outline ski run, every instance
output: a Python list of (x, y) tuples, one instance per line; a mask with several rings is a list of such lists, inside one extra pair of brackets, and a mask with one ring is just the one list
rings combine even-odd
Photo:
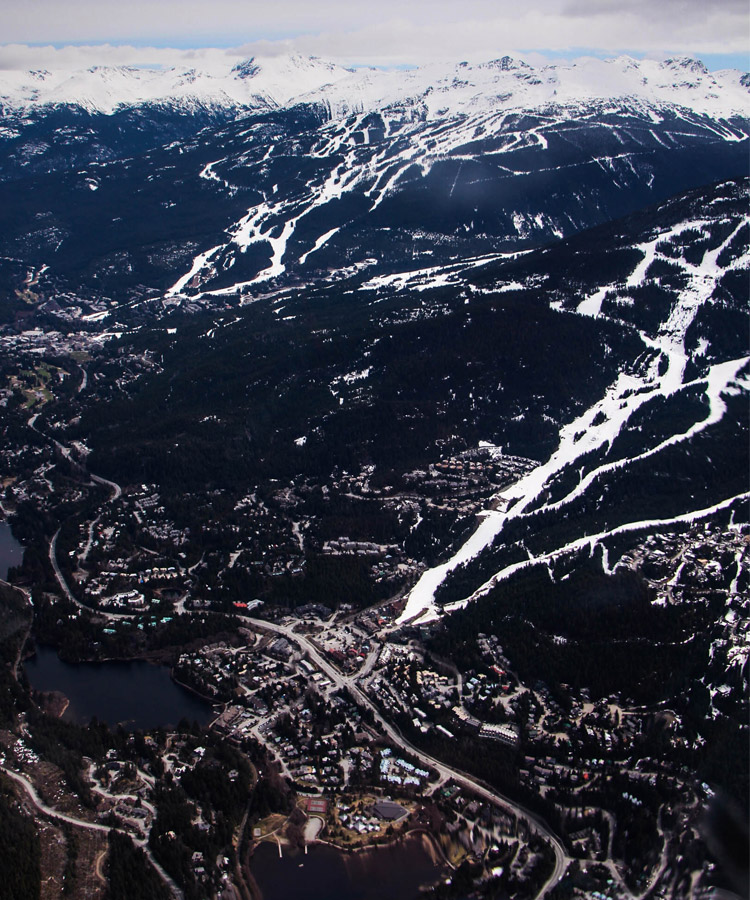
[[(709, 409), (707, 416), (681, 434), (675, 434), (636, 456), (605, 463), (581, 475), (577, 486), (560, 500), (534, 507), (534, 511), (559, 510), (584, 494), (605, 474), (656, 455), (669, 446), (690, 441), (694, 436), (721, 421), (727, 410), (723, 396), (741, 391), (750, 392), (750, 377), (746, 372), (750, 356), (711, 365), (705, 377), (685, 382), (684, 377), (688, 356), (685, 346), (686, 332), (701, 305), (709, 300), (723, 271), (716, 260), (747, 221), (746, 217), (718, 248), (705, 254), (699, 267), (682, 260), (671, 260), (682, 265), (690, 280), (654, 338), (641, 332), (640, 337), (651, 352), (649, 364), (639, 371), (622, 372), (601, 399), (561, 430), (558, 448), (546, 462), (494, 498), (496, 508), (482, 511), (477, 529), (449, 560), (424, 572), (410, 593), (399, 622), (427, 623), (440, 617), (434, 593), (454, 569), (472, 560), (489, 547), (510, 520), (522, 516), (538, 500), (553, 477), (588, 454), (612, 443), (631, 418), (645, 403), (702, 385)], [(750, 497), (746, 493), (726, 499), (708, 508), (688, 511), (671, 519), (627, 522), (600, 534), (584, 536), (541, 556), (507, 566), (473, 592), (471, 596), (444, 607), (447, 613), (486, 593), (500, 581), (529, 566), (552, 561), (563, 556), (602, 545), (604, 566), (609, 570), (609, 561), (603, 541), (616, 535), (700, 520)], [(639, 248), (645, 255), (628, 280), (629, 287), (640, 283), (656, 253), (656, 244), (689, 228), (702, 227), (703, 222), (683, 223)], [(577, 314), (599, 315), (604, 288), (594, 294), (600, 302), (579, 304)], [(747, 265), (750, 252), (730, 266)]]

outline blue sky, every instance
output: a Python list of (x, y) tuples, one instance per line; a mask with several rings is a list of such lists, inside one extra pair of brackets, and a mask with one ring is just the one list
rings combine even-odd
[(94, 60), (116, 47), (117, 62), (147, 63), (150, 52), (153, 62), (184, 61), (194, 49), (198, 58), (215, 55), (242, 56), (297, 52), (325, 57), (345, 64), (410, 65), (449, 59), (487, 59), (505, 54), (569, 59), (581, 55), (613, 56), (624, 52), (635, 57), (681, 55), (699, 57), (711, 68), (748, 68), (750, 17), (746, 0), (539, 0), (522, 5), (516, 0), (351, 0), (275, 0), (271, 3), (254, 0), (128, 0), (3, 0), (0, 9), (0, 67), (73, 64), (75, 60)]

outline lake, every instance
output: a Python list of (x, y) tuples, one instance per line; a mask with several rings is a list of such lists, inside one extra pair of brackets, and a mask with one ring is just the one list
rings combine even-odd
[(0, 579), (7, 580), (9, 567), (10, 568), (21, 564), (23, 556), (23, 548), (13, 536), (9, 524), (4, 521), (0, 521)]
[(312, 844), (306, 855), (299, 851), (292, 854), (284, 847), (284, 857), (279, 858), (277, 845), (264, 842), (257, 847), (250, 861), (250, 868), (264, 900), (384, 900), (416, 900), (421, 886), (437, 883), (446, 867), (425, 835), (411, 835), (394, 843), (355, 853), (347, 853), (323, 844)]
[(160, 726), (176, 725), (183, 718), (205, 725), (215, 717), (211, 705), (172, 680), (168, 668), (139, 660), (128, 661), (88, 662), (73, 664), (62, 661), (54, 648), (38, 646), (36, 655), (24, 663), (29, 683), (39, 691), (61, 691), (70, 702), (62, 718), (83, 725), (95, 717), (111, 726), (120, 724), (129, 729), (148, 729)]

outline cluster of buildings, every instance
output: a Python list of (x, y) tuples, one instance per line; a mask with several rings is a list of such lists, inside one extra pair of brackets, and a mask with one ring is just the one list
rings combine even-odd
[(435, 726), (435, 720), (444, 722), (455, 699), (456, 683), (450, 678), (427, 667), (421, 654), (411, 647), (389, 642), (382, 646), (373, 675), (368, 684), (368, 690), (386, 712), (392, 714), (407, 714), (415, 727), (425, 734)]
[(315, 688), (309, 688), (294, 707), (277, 714), (271, 723), (266, 740), (281, 758), (295, 782), (306, 790), (339, 792), (348, 786), (352, 772), (362, 761), (355, 751), (358, 744), (370, 739), (364, 734), (360, 710), (341, 692), (322, 694)]
[(537, 464), (533, 460), (504, 454), (501, 448), (482, 443), (478, 448), (473, 448), (462, 453), (439, 461), (432, 467), (438, 473), (455, 477), (475, 479), (486, 478), (497, 484), (506, 484), (521, 478)]
[(380, 753), (380, 780), (400, 786), (423, 787), (429, 777), (428, 771), (406, 760), (394, 755), (390, 748), (384, 748)]
[(379, 544), (368, 541), (353, 541), (347, 537), (343, 536), (337, 539), (325, 541), (322, 547), (322, 553), (332, 555), (349, 555), (385, 558), (398, 551), (398, 545), (390, 544)]
[(429, 667), (420, 653), (412, 647), (386, 642), (381, 648), (373, 676), (368, 686), (371, 693), (386, 710), (392, 713), (406, 713), (411, 719), (414, 727), (425, 734), (434, 729), (444, 737), (453, 738), (458, 730), (471, 732), (485, 739), (516, 747), (519, 740), (519, 728), (510, 722), (487, 722), (472, 714), (467, 707), (480, 701), (493, 701), (498, 708), (503, 708), (498, 697), (500, 690), (499, 682), (491, 680), (483, 673), (473, 674), (462, 684), (463, 694), (459, 696), (460, 680), (457, 673), (451, 674)]
[(367, 658), (372, 649), (372, 643), (359, 629), (346, 625), (336, 628), (330, 628), (315, 636), (314, 642), (342, 672), (348, 674), (359, 671)]
[(428, 503), (450, 507), (467, 513), (476, 508), (477, 501), (489, 496), (500, 488), (518, 480), (537, 464), (532, 460), (503, 454), (502, 449), (482, 442), (482, 445), (442, 459), (424, 469), (415, 470), (406, 474), (404, 480), (417, 496), (429, 497)]
[(269, 652), (273, 647), (266, 641), (263, 648), (256, 647), (253, 633), (244, 628), (238, 638), (243, 642), (238, 646), (230, 646), (222, 641), (198, 650), (181, 654), (175, 666), (176, 677), (202, 694), (229, 703), (216, 724), (230, 735), (236, 732), (238, 726), (268, 714), (269, 706), (283, 694), (298, 692), (300, 682), (293, 678), (297, 670), (277, 654)]
[(355, 803), (340, 803), (337, 810), (338, 822), (347, 830), (359, 835), (366, 835), (381, 834), (385, 825), (402, 820), (409, 816), (411, 810), (401, 804), (386, 798), (382, 798), (370, 803), (360, 801)]

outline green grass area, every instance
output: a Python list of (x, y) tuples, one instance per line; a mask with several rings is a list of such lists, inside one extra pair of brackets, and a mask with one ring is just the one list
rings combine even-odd
[(53, 400), (54, 396), (49, 386), (55, 374), (62, 377), (70, 375), (64, 369), (41, 362), (35, 369), (20, 370), (19, 375), (10, 377), (10, 385), (13, 389), (21, 392), (26, 398), (25, 408), (31, 408), (37, 404), (42, 405)]

